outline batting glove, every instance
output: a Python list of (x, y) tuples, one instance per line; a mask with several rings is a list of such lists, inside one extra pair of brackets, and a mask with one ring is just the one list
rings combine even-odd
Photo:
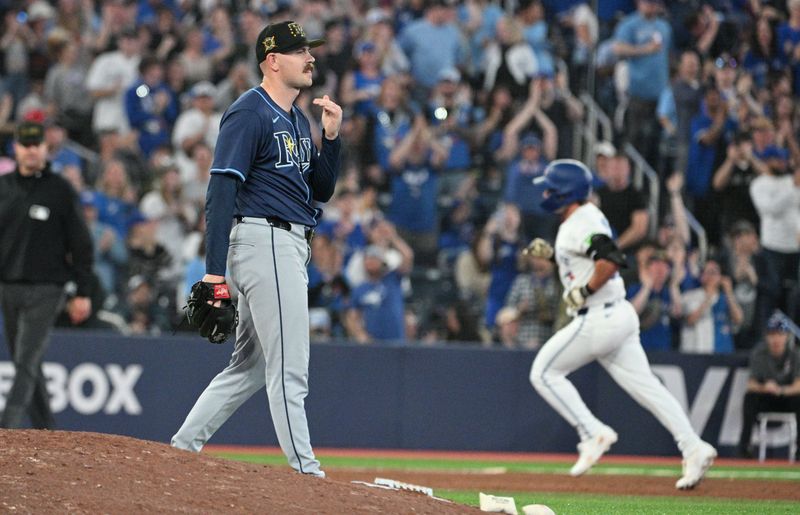
[(547, 259), (552, 259), (554, 252), (552, 245), (543, 239), (539, 238), (535, 238), (523, 251), (523, 255), (529, 255), (535, 257)]
[(582, 307), (586, 300), (593, 292), (588, 285), (586, 285), (579, 287), (575, 287), (571, 289), (565, 294), (564, 299), (567, 307), (573, 310), (576, 310)]

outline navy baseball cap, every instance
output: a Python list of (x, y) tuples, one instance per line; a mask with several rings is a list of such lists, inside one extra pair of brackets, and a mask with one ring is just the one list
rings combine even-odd
[(281, 53), (286, 53), (307, 46), (313, 48), (321, 45), (325, 43), (325, 39), (320, 39), (308, 40), (304, 30), (299, 24), (293, 21), (286, 21), (267, 25), (259, 34), (255, 47), (257, 62), (260, 63), (265, 59), (267, 55), (274, 52)]

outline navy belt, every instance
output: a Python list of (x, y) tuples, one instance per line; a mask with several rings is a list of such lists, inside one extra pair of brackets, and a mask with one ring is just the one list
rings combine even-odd
[[(263, 219), (272, 227), (280, 229), (291, 232), (292, 228), (291, 223), (276, 217), (267, 217)], [(305, 237), (306, 241), (310, 244), (313, 238), (315, 232), (313, 228), (305, 227)], [(236, 216), (237, 223), (242, 223), (244, 217), (240, 216)]]
[[(597, 308), (601, 306), (594, 306), (592, 307), (586, 307), (580, 308), (577, 312), (578, 316), (587, 314), (591, 308)], [(602, 305), (603, 308), (608, 308), (612, 307), (615, 303), (616, 302), (607, 302)]]

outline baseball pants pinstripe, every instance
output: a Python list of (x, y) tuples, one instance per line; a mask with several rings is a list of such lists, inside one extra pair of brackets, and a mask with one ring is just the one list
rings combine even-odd
[(681, 450), (689, 449), (700, 441), (686, 414), (677, 401), (651, 371), (648, 360), (639, 340), (639, 320), (634, 308), (629, 302), (623, 300), (608, 306), (591, 307), (586, 314), (577, 316), (566, 326), (560, 330), (541, 348), (531, 367), (530, 380), (536, 390), (553, 408), (577, 430), (582, 441), (593, 437), (605, 425), (588, 410), (574, 385), (567, 379), (567, 375), (596, 359), (620, 386), (641, 405), (652, 413), (663, 426), (669, 430)]
[(247, 218), (232, 228), (228, 258), (228, 267), (231, 277), (230, 284), (238, 293), (239, 322), (234, 350), (229, 365), (215, 377), (198, 399), (182, 426), (171, 440), (173, 446), (198, 452), (220, 426), (248, 399), (261, 388), (266, 386), (272, 420), (281, 447), (292, 467), (302, 473), (324, 476), (312, 450), (304, 404), (308, 389), (309, 333), (306, 266), (309, 254), (303, 226), (293, 223), (291, 231), (273, 227), (262, 219)]

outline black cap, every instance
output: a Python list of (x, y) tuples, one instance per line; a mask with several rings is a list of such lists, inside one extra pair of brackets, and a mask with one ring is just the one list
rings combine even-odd
[(257, 62), (260, 63), (265, 59), (268, 54), (273, 52), (284, 53), (307, 46), (313, 48), (321, 45), (325, 43), (324, 39), (308, 40), (304, 30), (299, 24), (293, 21), (285, 21), (268, 25), (261, 31), (258, 37), (255, 49), (256, 53)]
[(30, 121), (24, 121), (17, 125), (15, 136), (15, 140), (22, 145), (36, 145), (41, 144), (44, 140), (44, 127), (41, 123)]
[(748, 234), (750, 233), (755, 234), (756, 232), (755, 226), (748, 220), (739, 220), (732, 225), (730, 229), (731, 236), (737, 236), (743, 234)]
[(128, 26), (123, 28), (119, 35), (120, 38), (137, 39), (139, 38), (139, 33), (135, 26)]

